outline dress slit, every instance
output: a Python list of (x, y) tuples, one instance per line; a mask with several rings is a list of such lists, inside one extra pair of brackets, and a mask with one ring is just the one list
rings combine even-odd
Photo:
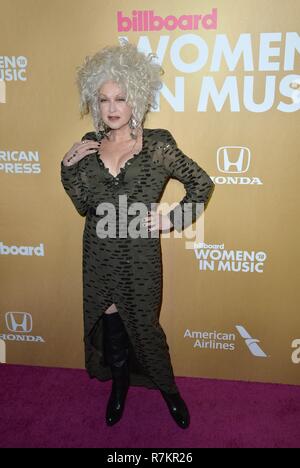
[[(143, 346), (139, 346), (139, 337), (135, 335), (134, 331), (130, 325), (130, 321), (126, 309), (124, 309), (114, 291), (107, 291), (109, 299), (106, 303), (101, 313), (91, 329), (88, 333), (85, 342), (87, 347), (86, 352), (90, 357), (88, 361), (89, 374), (91, 378), (95, 377), (104, 381), (112, 379), (111, 371), (104, 358), (103, 337), (103, 316), (106, 309), (110, 306), (106, 306), (112, 297), (110, 304), (115, 303), (118, 312), (123, 323), (128, 336), (128, 352), (130, 379), (130, 385), (145, 386), (150, 389), (160, 389), (173, 393), (177, 392), (177, 388), (173, 374), (173, 370), (169, 361), (171, 375), (169, 385), (167, 387), (156, 379), (161, 373), (161, 369), (150, 369), (145, 366), (143, 362), (143, 358), (139, 357), (136, 351), (137, 347), (144, 350)], [(144, 354), (145, 358), (154, 351), (146, 348)], [(163, 345), (163, 350), (165, 355), (165, 345)], [(165, 337), (163, 330), (161, 334)], [(169, 353), (166, 359), (169, 359)]]

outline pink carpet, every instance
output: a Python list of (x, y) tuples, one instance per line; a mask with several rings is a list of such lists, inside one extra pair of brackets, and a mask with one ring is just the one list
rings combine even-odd
[(191, 423), (189, 428), (185, 430), (180, 429), (171, 418), (166, 404), (157, 390), (151, 390), (140, 387), (130, 387), (123, 417), (114, 427), (107, 427), (105, 423), (105, 409), (110, 390), (111, 382), (102, 383), (94, 379), (90, 379), (84, 370), (63, 369), (0, 364), (0, 409), (1, 413), (0, 426), (0, 447), (13, 448), (57, 448), (91, 448), (95, 447), (116, 448), (253, 448), (300, 448), (300, 386), (256, 383), (196, 378), (176, 378), (177, 384), (191, 412)]

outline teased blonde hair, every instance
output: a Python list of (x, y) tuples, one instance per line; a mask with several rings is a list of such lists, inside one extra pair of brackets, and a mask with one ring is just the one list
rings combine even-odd
[(102, 124), (99, 106), (99, 89), (106, 81), (111, 80), (115, 81), (126, 93), (126, 100), (132, 108), (133, 117), (136, 121), (138, 126), (143, 125), (145, 117), (150, 108), (156, 109), (155, 94), (163, 86), (159, 76), (165, 72), (158, 63), (151, 61), (158, 56), (152, 53), (146, 55), (138, 50), (136, 46), (125, 41), (121, 46), (108, 46), (95, 53), (92, 57), (86, 56), (83, 64), (77, 68), (76, 83), (78, 87), (80, 96), (80, 115), (82, 119), (85, 114), (91, 113), (95, 128), (97, 132)]

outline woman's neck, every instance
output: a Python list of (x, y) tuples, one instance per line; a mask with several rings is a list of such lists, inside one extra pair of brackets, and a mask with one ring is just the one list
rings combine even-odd
[[(131, 133), (131, 128), (127, 125), (119, 129), (112, 129), (109, 131), (108, 140), (111, 142), (117, 143), (128, 142), (126, 141), (132, 140)], [(139, 128), (138, 134), (140, 133), (140, 129)]]

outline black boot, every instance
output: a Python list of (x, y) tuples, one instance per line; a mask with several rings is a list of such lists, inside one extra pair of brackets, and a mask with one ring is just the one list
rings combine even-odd
[(103, 336), (104, 352), (104, 357), (106, 362), (110, 367), (112, 375), (112, 387), (106, 410), (106, 421), (107, 425), (111, 426), (120, 420), (122, 416), (129, 385), (128, 347), (128, 336), (122, 320), (118, 312), (110, 314), (104, 314), (103, 321), (103, 328), (104, 332)]
[(163, 397), (166, 402), (169, 409), (171, 415), (179, 427), (184, 429), (188, 427), (190, 423), (190, 417), (188, 409), (184, 401), (179, 393), (167, 393), (161, 390), (160, 391)]

